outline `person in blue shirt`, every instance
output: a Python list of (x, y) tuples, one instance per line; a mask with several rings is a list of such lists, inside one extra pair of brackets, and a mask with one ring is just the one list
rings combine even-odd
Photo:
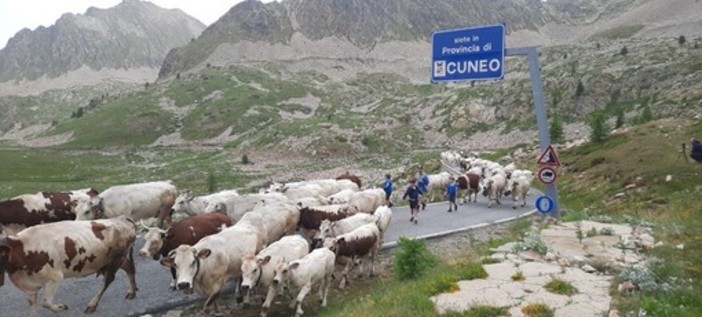
[(458, 190), (458, 185), (453, 176), (449, 177), (450, 182), (446, 189), (445, 195), (448, 199), (449, 203), (449, 207), (448, 212), (452, 212), (452, 206), (454, 211), (458, 211), (457, 210), (456, 198)]
[(393, 205), (391, 201), (390, 200), (393, 190), (393, 185), (392, 181), (391, 176), (390, 174), (386, 174), (385, 177), (386, 178), (383, 184), (383, 189), (385, 193), (386, 203), (387, 207), (392, 207)]
[(417, 187), (419, 190), (421, 195), (423, 195), (421, 202), (422, 206), (422, 210), (426, 209), (427, 202), (425, 197), (423, 196), (427, 194), (428, 188), (429, 180), (428, 176), (424, 173), (423, 168), (422, 166), (418, 166), (418, 171), (415, 177), (417, 181)]
[(411, 214), (410, 222), (414, 222), (414, 224), (418, 224), (417, 218), (419, 211), (419, 202), (422, 195), (419, 190), (416, 184), (417, 182), (415, 178), (411, 178), (409, 181), (409, 185), (404, 194), (402, 198), (404, 200), (409, 199)]
[(696, 139), (692, 139), (691, 142), (691, 150), (690, 157), (694, 159), (694, 160), (698, 162), (702, 162), (702, 143)]

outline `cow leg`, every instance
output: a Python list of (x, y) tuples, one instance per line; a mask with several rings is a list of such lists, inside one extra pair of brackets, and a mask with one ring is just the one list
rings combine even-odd
[(98, 305), (101, 298), (106, 290), (109, 286), (114, 280), (117, 268), (113, 267), (107, 267), (104, 271), (104, 280), (103, 285), (101, 289), (98, 293), (90, 302), (86, 308), (85, 311), (86, 314), (93, 313), (96, 311)]
[(350, 284), (349, 280), (348, 279), (348, 273), (352, 270), (354, 263), (354, 259), (350, 259), (345, 266), (341, 273), (342, 276), (341, 281), (339, 287), (340, 289), (344, 289), (346, 286), (346, 284)]
[(303, 286), (297, 296), (296, 301), (296, 310), (295, 317), (300, 316), (304, 313), (301, 307), (303, 301), (305, 297), (311, 290), (311, 283), (309, 282)]
[(63, 304), (57, 304), (53, 303), (53, 300), (55, 293), (60, 285), (61, 279), (57, 280), (53, 280), (47, 281), (44, 285), (44, 301), (42, 306), (51, 310), (55, 312), (63, 311), (68, 309), (67, 305)]
[(126, 258), (121, 265), (121, 269), (125, 271), (128, 276), (129, 281), (130, 285), (130, 289), (127, 294), (125, 298), (128, 299), (134, 299), (136, 295), (136, 291), (138, 290), (136, 283), (135, 276), (136, 272), (135, 267), (133, 255), (133, 248), (134, 247), (130, 248)]
[(270, 287), (269, 285), (267, 292), (264, 302), (262, 306), (261, 315), (259, 316), (263, 317), (267, 317), (268, 311), (275, 297), (277, 292), (275, 287), (271, 285)]
[(332, 273), (334, 272), (330, 272), (326, 274), (325, 273), (324, 284), (319, 288), (324, 290), (322, 295), (321, 304), (322, 307), (326, 307), (327, 303), (327, 298), (329, 289), (333, 278)]
[(37, 300), (39, 288), (35, 289), (37, 290), (31, 289), (33, 290), (25, 290), (25, 292), (27, 296), (29, 305), (30, 305), (30, 309), (29, 316), (32, 317), (38, 317), (38, 306), (37, 304), (38, 300)]
[(246, 298), (244, 297), (248, 297), (248, 293), (246, 294), (247, 296), (244, 295), (242, 290), (241, 289), (241, 284), (243, 279), (244, 278), (240, 277), (236, 280), (236, 287), (235, 292), (236, 296), (236, 302), (238, 303), (242, 303)]

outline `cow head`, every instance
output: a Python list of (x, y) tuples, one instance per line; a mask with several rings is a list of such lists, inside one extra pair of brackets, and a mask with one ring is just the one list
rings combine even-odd
[(186, 213), (190, 210), (189, 206), (192, 201), (194, 197), (189, 190), (185, 190), (187, 191), (182, 191), (176, 199), (171, 209), (171, 213)]
[(274, 269), (274, 273), (273, 284), (276, 287), (280, 287), (280, 288), (284, 287), (287, 280), (290, 272), (288, 267), (288, 263), (285, 258), (281, 258), (276, 265)]
[(319, 231), (314, 238), (313, 243), (313, 247), (316, 248), (322, 246), (326, 238), (331, 238), (335, 237), (335, 232), (336, 222), (332, 222), (325, 218), (320, 224)]
[(242, 257), (242, 264), (241, 268), (242, 272), (242, 279), (241, 286), (244, 291), (248, 290), (257, 286), (261, 279), (263, 274), (263, 270), (264, 266), (268, 265), (271, 259), (270, 255), (263, 257), (259, 257), (249, 254)]
[(194, 288), (194, 282), (200, 271), (201, 261), (208, 258), (211, 254), (211, 250), (209, 249), (198, 250), (188, 245), (182, 245), (169, 253), (168, 256), (160, 261), (161, 265), (173, 268), (176, 270), (176, 277), (177, 287), (180, 291)]
[(346, 242), (344, 237), (336, 238), (331, 238), (329, 237), (324, 240), (323, 247), (328, 249), (334, 253), (336, 255), (339, 249), (339, 244)]
[(79, 200), (74, 208), (74, 212), (76, 213), (76, 220), (88, 220), (99, 219), (104, 218), (104, 208), (103, 197), (99, 196), (95, 196), (89, 200)]
[(144, 224), (142, 219), (140, 222), (143, 227), (149, 231), (144, 235), (145, 245), (139, 250), (139, 255), (143, 257), (148, 257), (150, 256), (156, 259), (158, 258), (158, 254), (165, 242), (167, 235), (167, 231), (159, 228), (153, 227), (148, 227)]

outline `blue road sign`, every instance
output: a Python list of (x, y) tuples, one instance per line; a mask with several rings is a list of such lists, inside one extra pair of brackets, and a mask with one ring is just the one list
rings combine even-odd
[(432, 34), (432, 82), (467, 80), (503, 79), (504, 75), (505, 35), (505, 28), (504, 24), (493, 25), (462, 29), (439, 31)]
[(550, 197), (546, 195), (542, 195), (536, 199), (535, 204), (538, 211), (543, 214), (549, 213), (553, 211), (555, 207), (555, 203), (553, 199)]

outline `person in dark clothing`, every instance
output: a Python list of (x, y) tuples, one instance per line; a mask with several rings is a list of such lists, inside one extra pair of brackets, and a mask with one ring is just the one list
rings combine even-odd
[(406, 190), (402, 198), (404, 200), (409, 199), (411, 214), (410, 222), (418, 223), (417, 218), (419, 210), (419, 202), (422, 195), (417, 187), (416, 183), (417, 183), (416, 179), (412, 178), (409, 181), (410, 185)]
[[(417, 181), (417, 187), (422, 195), (426, 195), (428, 190), (429, 179), (427, 174), (423, 171), (423, 167), (422, 166), (418, 166), (418, 171), (415, 177)], [(422, 210), (426, 209), (426, 203), (427, 205), (426, 197), (423, 196), (420, 202), (422, 205)]]
[(694, 159), (695, 161), (700, 162), (702, 163), (702, 144), (699, 140), (693, 139), (691, 141), (691, 148), (690, 157)]
[(390, 174), (386, 174), (385, 177), (386, 179), (383, 184), (383, 189), (385, 193), (386, 203), (387, 207), (392, 207), (393, 205), (389, 198), (391, 197), (393, 190), (393, 185), (392, 181), (391, 176)]
[(449, 203), (449, 207), (448, 212), (452, 212), (452, 206), (454, 211), (458, 211), (457, 210), (456, 198), (458, 190), (458, 185), (453, 176), (449, 178), (450, 182), (446, 189), (445, 195), (448, 199)]

